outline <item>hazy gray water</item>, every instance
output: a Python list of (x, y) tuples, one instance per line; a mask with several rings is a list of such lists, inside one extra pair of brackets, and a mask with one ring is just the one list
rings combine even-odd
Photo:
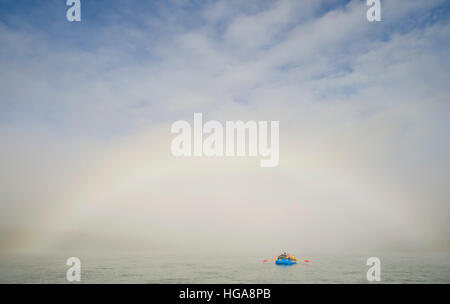
[[(81, 283), (367, 283), (366, 276), (367, 269), (366, 262), (368, 257), (364, 256), (308, 256), (309, 264), (302, 263), (292, 266), (277, 266), (272, 263), (263, 265), (262, 260), (271, 257), (252, 256), (248, 255), (242, 256), (233, 255), (221, 256), (213, 255), (201, 257), (197, 256), (178, 255), (166, 256), (161, 255), (145, 256), (135, 256), (131, 255), (95, 257), (79, 255), (82, 264)], [(450, 283), (450, 254), (429, 254), (428, 255), (406, 256), (399, 255), (379, 256), (381, 260), (381, 283)], [(68, 256), (18, 256), (0, 256), (0, 283), (66, 283), (66, 270), (70, 267), (65, 265)]]

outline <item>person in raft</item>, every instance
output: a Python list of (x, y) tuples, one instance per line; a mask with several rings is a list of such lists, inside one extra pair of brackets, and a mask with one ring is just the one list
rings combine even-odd
[(279, 260), (282, 259), (289, 259), (287, 260), (295, 261), (295, 259), (296, 261), (295, 256), (290, 256), (290, 255), (288, 252), (287, 255), (285, 251), (284, 254), (283, 252), (280, 256), (279, 255), (277, 259)]

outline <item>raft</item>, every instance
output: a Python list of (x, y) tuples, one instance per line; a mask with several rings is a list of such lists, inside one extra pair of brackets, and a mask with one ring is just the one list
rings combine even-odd
[(294, 262), (293, 260), (285, 259), (277, 259), (275, 262), (276, 265), (293, 265), (297, 263), (294, 259)]

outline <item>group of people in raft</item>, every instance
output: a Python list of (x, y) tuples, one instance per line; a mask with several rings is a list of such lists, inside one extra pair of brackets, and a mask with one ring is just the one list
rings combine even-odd
[(296, 260), (295, 256), (293, 254), (292, 256), (288, 253), (285, 252), (283, 253), (282, 254), (278, 256), (277, 260), (287, 259), (287, 260), (295, 262)]

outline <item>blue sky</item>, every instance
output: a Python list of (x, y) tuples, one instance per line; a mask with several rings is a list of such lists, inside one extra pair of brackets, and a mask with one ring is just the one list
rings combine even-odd
[[(293, 234), (283, 241), (294, 244), (308, 244), (319, 251), (335, 245), (319, 231), (318, 222), (341, 247), (400, 249), (449, 248), (448, 191), (449, 153), (450, 6), (448, 1), (382, 1), (382, 22), (367, 22), (365, 1), (82, 1), (82, 23), (67, 23), (65, 1), (4, 1), (0, 2), (0, 139), (3, 147), (0, 157), (0, 197), (0, 244), (8, 231), (39, 230), (46, 239), (24, 238), (20, 246), (31, 248), (38, 242), (44, 247), (58, 246), (59, 237), (66, 234), (88, 233), (94, 239), (109, 236), (108, 227), (121, 222), (117, 237), (133, 234), (141, 240), (159, 242), (167, 237), (177, 240), (188, 238), (194, 244), (213, 232), (225, 244), (245, 245), (245, 238), (258, 238), (253, 229), (274, 233), (283, 222), (296, 231), (311, 230), (311, 237)], [(170, 124), (179, 119), (191, 120), (194, 112), (203, 112), (205, 119), (230, 120), (279, 120), (281, 131), (280, 166), (269, 174), (259, 171), (253, 160), (180, 162), (170, 156)], [(226, 234), (237, 207), (245, 210), (236, 219), (236, 227), (244, 232), (243, 239)], [(273, 211), (270, 201), (282, 202), (296, 212)], [(205, 201), (210, 202), (221, 215), (212, 214)], [(147, 234), (138, 228), (150, 221)], [(212, 225), (211, 232), (205, 231), (204, 225)], [(191, 213), (191, 209), (200, 210), (200, 216)], [(250, 214), (256, 207), (259, 217)], [(103, 229), (93, 229), (101, 221)], [(129, 206), (124, 215), (123, 205)]]
[[(289, 40), (290, 35), (303, 26), (307, 27), (314, 20), (325, 20), (324, 16), (331, 15), (335, 12), (347, 12), (352, 9), (350, 4), (365, 4), (360, 1), (319, 1), (313, 5), (298, 6), (298, 12), (293, 13), (285, 23), (275, 19), (274, 31), (269, 38), (259, 45), (245, 45), (236, 48), (237, 41), (233, 41), (226, 36), (232, 25), (237, 21), (263, 15), (277, 6), (275, 1), (232, 1), (225, 5), (215, 1), (128, 1), (125, 6), (122, 1), (82, 1), (83, 22), (79, 23), (68, 23), (65, 18), (67, 7), (63, 1), (3, 1), (0, 5), (0, 18), (3, 30), (33, 36), (38, 48), (26, 50), (26, 54), (4, 53), (1, 60), (11, 62), (17, 55), (17, 64), (26, 65), (26, 61), (33, 57), (46, 56), (45, 50), (38, 49), (47, 47), (60, 53), (68, 52), (72, 53), (81, 52), (97, 56), (95, 52), (108, 51), (115, 54), (104, 59), (96, 72), (100, 73), (118, 70), (126, 66), (130, 67), (147, 66), (151, 68), (164, 67), (164, 59), (159, 50), (164, 47), (170, 48), (180, 36), (190, 33), (197, 33), (223, 52), (227, 52), (229, 64), (240, 64), (242, 60), (247, 60), (259, 51), (269, 51), (278, 45)], [(327, 68), (307, 76), (313, 79), (320, 79), (334, 74), (351, 72), (355, 56), (367, 52), (376, 41), (387, 42), (395, 35), (418, 31), (438, 23), (447, 22), (449, 13), (449, 4), (444, 1), (433, 1), (425, 5), (399, 4), (383, 10), (383, 22), (375, 24), (366, 23), (364, 12), (366, 9), (364, 5), (359, 5), (360, 15), (355, 24), (354, 34), (347, 33), (339, 40), (340, 33), (336, 32), (337, 39), (319, 50), (330, 62)], [(274, 69), (282, 74), (302, 67), (302, 63), (294, 60), (285, 60), (278, 63)], [(357, 85), (347, 85), (335, 89), (329, 93), (353, 94), (357, 89)], [(151, 100), (137, 100), (130, 107), (155, 102)], [(304, 46), (299, 42), (298, 48), (308, 49), (308, 40)], [(235, 96), (235, 100), (246, 100), (248, 96)], [(211, 17), (211, 12), (220, 10), (219, 15)], [(329, 96), (327, 92), (317, 93), (323, 97)], [(19, 113), (8, 113), (7, 117), (10, 118)], [(334, 29), (330, 29), (331, 41)], [(386, 7), (392, 3), (386, 0)], [(242, 39), (252, 39), (243, 35)], [(305, 62), (310, 59), (304, 55)], [(442, 46), (442, 41), (436, 41)]]

